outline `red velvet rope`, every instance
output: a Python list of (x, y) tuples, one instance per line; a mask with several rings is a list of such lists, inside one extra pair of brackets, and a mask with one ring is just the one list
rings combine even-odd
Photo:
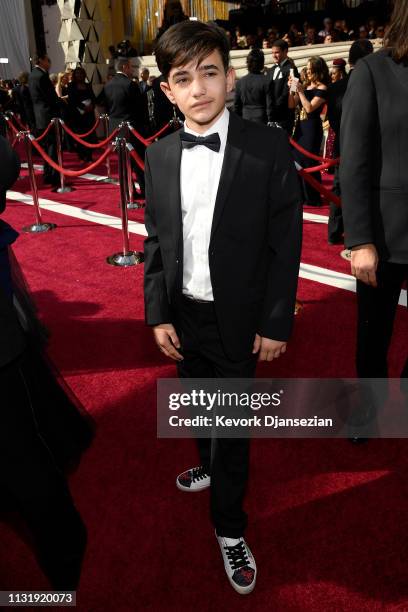
[(149, 137), (147, 140), (152, 142), (154, 140), (157, 138), (169, 128), (170, 124), (171, 123), (167, 123), (155, 134), (154, 135)]
[(337, 165), (340, 161), (340, 158), (333, 160), (316, 155), (308, 151), (291, 138), (289, 140), (291, 145), (295, 148), (301, 153), (307, 157), (314, 160), (325, 163), (332, 161), (336, 162)]
[(151, 142), (143, 138), (133, 127), (129, 126), (130, 132), (143, 144), (147, 147)]
[(129, 126), (130, 132), (143, 144), (147, 147), (148, 146), (158, 137), (165, 131), (169, 128), (170, 124), (168, 123), (162, 127), (157, 133), (151, 136), (147, 139), (143, 138), (130, 124)]
[(102, 148), (112, 140), (116, 135), (120, 129), (117, 128), (104, 140), (97, 143), (89, 143), (83, 140), (74, 132), (63, 122), (60, 123), (64, 129), (73, 139), (81, 144), (87, 148), (94, 149)]
[(6, 118), (7, 125), (12, 129), (15, 134), (18, 134), (20, 132), (13, 124), (10, 118)]
[(37, 143), (38, 142), (39, 142), (45, 138), (45, 137), (49, 132), (53, 126), (54, 125), (51, 121), (50, 124), (48, 126), (40, 136), (35, 139)]
[(12, 113), (11, 117), (13, 118), (18, 125), (23, 131), (27, 131), (29, 130), (28, 126), (25, 126), (22, 122), (18, 116), (13, 113)]
[(325, 170), (338, 164), (337, 160), (333, 159), (323, 164), (317, 166), (304, 168), (302, 169), (307, 173), (312, 173)]
[(77, 134), (78, 137), (83, 138), (87, 137), (88, 136), (94, 132), (98, 126), (100, 122), (100, 118), (98, 117), (94, 125), (88, 132), (81, 134)]
[(112, 152), (112, 148), (108, 147), (98, 159), (87, 167), (83, 169), (77, 171), (67, 170), (62, 168), (51, 159), (40, 145), (35, 140), (31, 140), (32, 144), (40, 154), (47, 163), (56, 170), (66, 176), (74, 177), (78, 177), (89, 172), (95, 168), (103, 162)]
[(298, 171), (304, 180), (305, 180), (313, 187), (323, 195), (328, 201), (332, 201), (336, 206), (341, 207), (341, 199), (332, 192), (328, 190), (309, 174), (303, 168)]
[(130, 150), (129, 149), (129, 153), (141, 169), (143, 172), (145, 168), (144, 163), (138, 155), (134, 149)]

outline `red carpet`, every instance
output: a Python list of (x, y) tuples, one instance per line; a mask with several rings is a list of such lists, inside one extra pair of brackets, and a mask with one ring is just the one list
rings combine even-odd
[[(254, 551), (259, 569), (257, 589), (246, 599), (234, 593), (224, 575), (219, 550), (208, 519), (208, 493), (184, 495), (174, 487), (177, 473), (197, 463), (192, 440), (156, 440), (155, 378), (176, 375), (173, 366), (159, 354), (143, 322), (142, 267), (119, 269), (107, 265), (104, 258), (121, 248), (120, 231), (46, 210), (43, 219), (57, 223), (59, 228), (45, 235), (21, 235), (14, 249), (43, 317), (52, 334), (50, 353), (63, 376), (99, 424), (96, 439), (71, 482), (72, 492), (89, 530), (89, 546), (78, 596), (79, 611), (128, 611), (147, 607), (154, 610), (271, 610), (280, 612), (408, 610), (408, 498), (406, 441), (402, 440), (377, 440), (355, 447), (345, 440), (261, 440), (253, 442), (247, 508), (251, 519), (247, 538)], [(348, 291), (301, 279), (298, 293), (305, 310), (297, 317), (294, 336), (287, 354), (276, 363), (259, 367), (259, 376), (320, 377), (354, 376), (355, 295)], [(30, 551), (8, 525), (1, 525), (0, 534), (3, 552), (0, 559), (0, 589), (48, 589)], [(62, 196), (43, 189), (40, 196), (95, 211), (118, 215), (118, 188), (80, 179), (73, 181), (77, 191)], [(306, 222), (302, 262), (349, 274), (348, 264), (339, 257), (340, 248), (326, 245), (327, 225)], [(405, 309), (399, 308), (390, 360), (391, 375), (397, 376), (405, 357), (408, 323)], [(33, 207), (11, 201), (4, 218), (18, 229), (33, 221)], [(142, 249), (143, 237), (131, 234), (131, 247)], [(28, 179), (21, 179), (13, 190), (28, 191)], [(130, 219), (142, 221), (142, 212), (129, 212)], [(327, 215), (327, 207), (309, 211)]]

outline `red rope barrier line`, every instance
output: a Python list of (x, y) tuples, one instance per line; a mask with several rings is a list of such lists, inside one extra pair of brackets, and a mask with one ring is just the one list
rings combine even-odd
[(87, 148), (94, 149), (103, 148), (107, 144), (115, 137), (119, 130), (119, 128), (117, 128), (104, 140), (97, 143), (89, 143), (83, 140), (74, 132), (61, 120), (61, 124), (64, 129), (73, 139), (81, 144)]
[(10, 118), (8, 117), (7, 116), (6, 121), (7, 125), (11, 127), (11, 128), (15, 134), (19, 134), (20, 132), (13, 124)]
[(298, 171), (304, 180), (305, 180), (313, 187), (323, 195), (328, 201), (332, 201), (336, 206), (341, 207), (341, 199), (332, 192), (328, 190), (324, 187), (315, 179), (303, 169), (301, 169)]
[(144, 171), (145, 167), (144, 163), (138, 155), (134, 149), (132, 149), (128, 151), (130, 152), (129, 153), (134, 160), (138, 165), (141, 170)]
[(43, 140), (47, 135), (53, 126), (53, 124), (51, 121), (50, 123), (41, 135), (36, 138), (36, 142), (39, 142)]
[(152, 142), (153, 141), (157, 138), (163, 133), (170, 127), (170, 123), (167, 123), (155, 134), (149, 137), (148, 138), (147, 140)]
[(171, 123), (168, 123), (162, 127), (157, 133), (151, 136), (146, 139), (143, 137), (129, 124), (129, 128), (131, 133), (141, 142), (147, 147), (148, 146), (157, 138), (169, 128), (170, 124)]
[(35, 139), (31, 139), (32, 144), (47, 163), (56, 170), (60, 172), (66, 176), (74, 177), (78, 177), (89, 172), (95, 168), (99, 165), (113, 152), (112, 148), (108, 147), (98, 159), (87, 167), (78, 171), (67, 170), (62, 168), (51, 159), (44, 150), (38, 143)]
[(12, 120), (13, 119), (14, 119), (18, 126), (24, 131), (29, 131), (29, 128), (23, 124), (19, 117), (13, 113), (11, 115)]
[(100, 122), (100, 118), (98, 117), (96, 120), (96, 121), (92, 128), (88, 132), (81, 134), (77, 134), (78, 137), (83, 138), (87, 137), (88, 136), (94, 132), (98, 126)]
[(129, 125), (129, 129), (132, 134), (143, 144), (147, 147), (147, 146), (152, 143), (142, 137), (131, 125)]
[(295, 148), (301, 153), (307, 157), (314, 160), (325, 163), (330, 162), (335, 160), (336, 164), (340, 162), (340, 158), (333, 160), (316, 155), (310, 152), (305, 149), (294, 140), (290, 137), (289, 141), (291, 145)]
[(338, 164), (337, 160), (334, 159), (318, 166), (303, 168), (303, 170), (307, 173), (312, 173), (325, 170)]

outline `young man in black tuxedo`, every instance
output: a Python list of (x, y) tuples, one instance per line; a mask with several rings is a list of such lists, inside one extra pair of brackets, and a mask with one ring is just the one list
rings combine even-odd
[[(177, 105), (186, 118), (183, 129), (148, 147), (145, 160), (146, 186), (145, 298), (147, 324), (152, 326), (157, 345), (164, 354), (177, 362), (179, 376), (190, 378), (238, 378), (254, 376), (257, 359), (270, 362), (285, 352), (293, 321), (301, 243), (301, 211), (298, 181), (286, 133), (244, 120), (225, 109), (225, 99), (234, 86), (234, 71), (229, 65), (229, 44), (223, 32), (216, 26), (193, 21), (186, 21), (172, 27), (161, 37), (156, 49), (156, 60), (164, 79), (160, 86), (172, 103)], [(247, 594), (254, 588), (256, 577), (255, 561), (243, 537), (248, 519), (242, 507), (248, 473), (249, 439), (197, 440), (202, 465), (177, 476), (177, 487), (184, 491), (198, 491), (211, 485), (211, 514), (229, 580), (236, 591)]]

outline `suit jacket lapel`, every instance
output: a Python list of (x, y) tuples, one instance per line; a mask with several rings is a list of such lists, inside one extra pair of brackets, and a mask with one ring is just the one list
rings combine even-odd
[(244, 148), (245, 130), (245, 123), (236, 115), (230, 112), (230, 117), (228, 130), (227, 141), (225, 150), (223, 163), (215, 205), (211, 230), (210, 242), (211, 242), (219, 224), (225, 204), (235, 178)]
[(181, 207), (180, 175), (181, 157), (181, 141), (177, 132), (168, 147), (165, 156), (165, 167), (168, 174), (167, 181), (164, 182), (168, 187), (168, 192), (166, 196), (167, 201), (166, 204), (169, 210), (169, 217), (171, 225), (170, 230), (173, 236), (173, 240), (175, 252), (178, 252), (180, 243), (180, 236), (182, 224)]

